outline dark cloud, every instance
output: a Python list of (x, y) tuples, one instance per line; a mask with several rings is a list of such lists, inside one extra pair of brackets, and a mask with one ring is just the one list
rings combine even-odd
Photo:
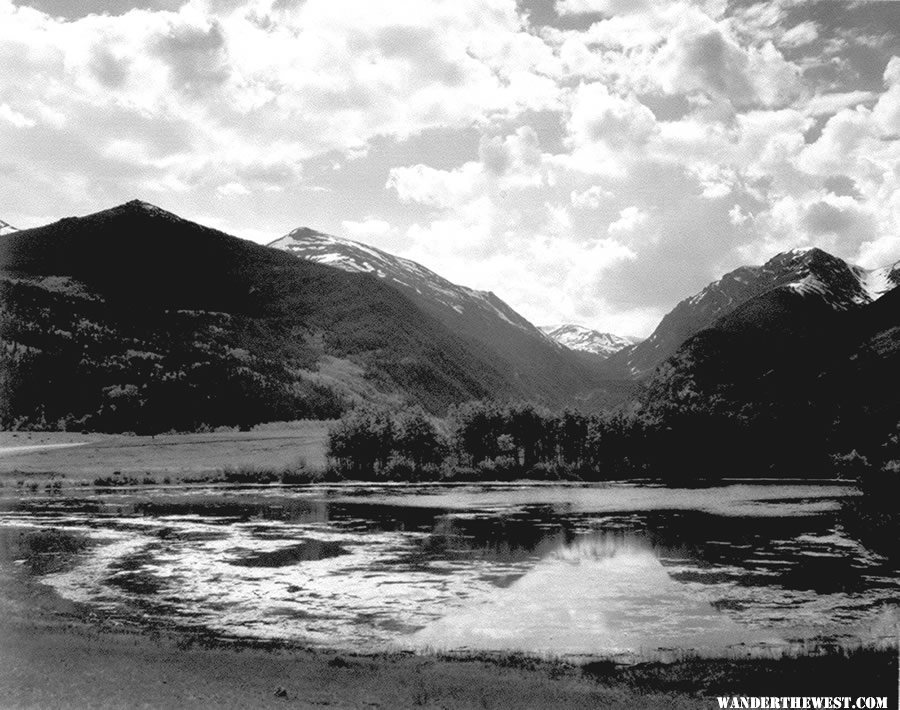
[(118, 88), (124, 85), (128, 75), (128, 60), (115, 57), (107, 48), (97, 46), (93, 51), (89, 64), (89, 68), (99, 82), (110, 88)]
[(834, 175), (825, 179), (823, 183), (823, 187), (832, 193), (837, 196), (848, 196), (856, 199), (860, 199), (861, 195), (858, 190), (855, 181), (851, 178), (845, 175)]
[(696, 78), (702, 87), (716, 94), (727, 97), (737, 104), (753, 102), (755, 92), (746, 74), (747, 66), (746, 55), (736, 46), (728, 42), (718, 29), (698, 35), (685, 43), (683, 47), (682, 67), (690, 75)]
[(425, 81), (437, 81), (448, 86), (460, 86), (465, 77), (459, 64), (448, 60), (444, 49), (435, 29), (409, 26), (392, 26), (379, 32), (374, 42), (384, 57), (405, 59)]
[(189, 95), (199, 96), (220, 85), (228, 79), (231, 70), (227, 61), (224, 34), (218, 23), (214, 22), (207, 28), (182, 25), (173, 25), (168, 33), (158, 38), (155, 44), (155, 52), (169, 65), (172, 85)]
[(847, 237), (862, 227), (866, 220), (865, 215), (852, 205), (844, 206), (835, 205), (828, 202), (820, 201), (810, 205), (803, 219), (804, 226), (813, 235), (833, 234)]
[(502, 175), (510, 165), (510, 157), (509, 152), (502, 139), (498, 137), (482, 139), (479, 146), (479, 158), (489, 172), (496, 175)]
[(187, 0), (14, 0), (16, 5), (32, 7), (47, 14), (72, 20), (94, 14), (120, 15), (134, 9), (147, 10), (176, 10), (184, 4)]

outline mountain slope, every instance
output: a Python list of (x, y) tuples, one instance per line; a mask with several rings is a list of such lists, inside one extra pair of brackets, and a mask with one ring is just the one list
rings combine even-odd
[(590, 353), (605, 358), (627, 347), (635, 345), (639, 340), (633, 338), (602, 332), (574, 324), (560, 324), (556, 325), (540, 326), (540, 330), (558, 343), (571, 350)]
[(531, 334), (540, 336), (534, 326), (491, 292), (480, 291), (455, 284), (419, 264), (358, 242), (329, 235), (307, 228), (299, 228), (267, 245), (288, 252), (305, 259), (351, 272), (372, 274), (418, 298), (419, 302), (435, 304), (443, 309), (453, 311), (458, 315), (464, 315), (468, 312), (490, 320), (497, 319)]
[(900, 282), (900, 269), (897, 265), (869, 271), (850, 264), (819, 249), (794, 249), (777, 255), (761, 266), (738, 268), (709, 285), (696, 295), (682, 301), (665, 317), (648, 339), (611, 357), (609, 362), (634, 377), (644, 377), (675, 352), (689, 338), (730, 313), (751, 299), (777, 288), (785, 288), (817, 298), (836, 311), (852, 310), (875, 300)]
[(288, 252), (300, 258), (349, 272), (370, 274), (400, 292), (455, 333), (483, 351), (512, 381), (508, 396), (535, 399), (551, 406), (578, 403), (589, 407), (622, 400), (622, 387), (608, 382), (596, 363), (587, 362), (551, 339), (491, 292), (483, 292), (455, 284), (417, 263), (351, 240), (336, 237), (305, 228), (300, 228), (269, 244), (272, 248)]
[(656, 425), (659, 440), (653, 444), (666, 460), (679, 460), (682, 466), (702, 469), (713, 475), (758, 475), (767, 471), (792, 476), (822, 476), (833, 470), (829, 455), (858, 451), (875, 464), (885, 456), (884, 444), (899, 433), (900, 401), (895, 394), (900, 386), (900, 290), (892, 290), (875, 301), (848, 310), (836, 310), (816, 292), (785, 285), (754, 297), (688, 340), (650, 376), (644, 395), (644, 412)]
[(339, 271), (203, 227), (148, 204), (136, 201), (105, 211), (3, 236), (0, 242), (0, 394), (0, 426), (76, 426), (84, 428), (190, 428), (304, 416), (333, 416), (340, 407), (339, 395), (412, 401), (438, 412), (452, 403), (480, 397), (535, 396), (486, 349), (455, 333), (400, 292), (369, 275)]

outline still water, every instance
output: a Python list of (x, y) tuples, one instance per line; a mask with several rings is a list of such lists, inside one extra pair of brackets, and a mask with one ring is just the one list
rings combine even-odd
[(507, 650), (576, 655), (642, 655), (683, 649), (712, 654), (771, 652), (816, 644), (883, 643), (895, 638), (900, 611), (900, 579), (896, 557), (883, 555), (848, 532), (842, 503), (854, 489), (830, 485), (741, 484), (687, 489), (621, 484), (603, 486), (516, 484), (512, 485), (330, 486), (143, 490), (81, 497), (38, 497), (7, 501), (0, 508), (0, 527), (70, 536), (80, 544), (59, 546), (60, 565), (19, 565), (65, 598), (90, 605), (97, 614), (155, 625), (189, 627), (224, 636), (288, 640), (352, 649), (401, 648)]

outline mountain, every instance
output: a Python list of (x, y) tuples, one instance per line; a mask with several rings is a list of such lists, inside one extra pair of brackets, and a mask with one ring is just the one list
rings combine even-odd
[(492, 292), (480, 291), (453, 283), (414, 261), (398, 257), (365, 244), (300, 227), (268, 245), (272, 248), (288, 252), (300, 258), (352, 273), (368, 274), (408, 297), (424, 311), (483, 352), (511, 381), (510, 395), (539, 401), (552, 406), (575, 403), (590, 407), (622, 401), (631, 387), (610, 382), (594, 362), (587, 362), (546, 335)]
[[(683, 343), (649, 378), (644, 400), (649, 410), (662, 414), (715, 405), (728, 412), (756, 413), (777, 421), (780, 413), (791, 411), (788, 428), (797, 431), (818, 418), (818, 426), (829, 427), (841, 402), (856, 400), (855, 410), (872, 409), (868, 402), (884, 399), (880, 394), (887, 386), (889, 400), (894, 401), (893, 386), (886, 385), (898, 378), (884, 362), (897, 364), (900, 291), (890, 287), (896, 283), (897, 267), (865, 271), (819, 250), (783, 253), (768, 263), (774, 266), (790, 263), (798, 278), (783, 282), (742, 302)], [(875, 371), (881, 383), (871, 379)]]
[[(900, 288), (871, 293), (864, 287), (872, 283), (872, 271), (837, 269), (838, 280), (827, 282), (814, 272), (834, 258), (815, 254), (811, 272), (798, 281), (781, 284), (747, 300), (688, 339), (648, 377), (642, 393), (642, 410), (647, 421), (654, 422), (656, 438), (646, 444), (675, 469), (708, 475), (753, 475), (822, 476), (833, 470), (830, 454), (841, 455), (857, 450), (874, 462), (884, 457), (884, 444), (899, 433), (900, 401), (895, 395), (900, 385)], [(848, 270), (858, 283), (846, 277)]]
[[(591, 372), (571, 363), (562, 349), (545, 344), (557, 357), (545, 360), (542, 381), (521, 371), (476, 340), (455, 331), (404, 292), (374, 275), (338, 270), (201, 226), (145, 202), (133, 201), (112, 209), (0, 236), (0, 426), (158, 431), (222, 425), (246, 425), (265, 420), (334, 416), (351, 400), (419, 404), (436, 413), (455, 403), (477, 398), (524, 399), (557, 404), (591, 383)], [(531, 339), (524, 328), (512, 323), (509, 327)]]
[(427, 304), (437, 311), (453, 312), (457, 316), (471, 315), (493, 323), (500, 321), (543, 340), (541, 333), (528, 321), (491, 292), (479, 291), (452, 283), (416, 262), (399, 257), (358, 242), (329, 235), (305, 227), (299, 228), (269, 244), (273, 248), (283, 250), (305, 259), (351, 272), (372, 274), (393, 286), (402, 289), (421, 303)]
[(602, 332), (574, 324), (559, 324), (555, 325), (540, 326), (540, 330), (558, 343), (571, 350), (589, 353), (605, 358), (627, 347), (635, 345), (639, 341), (638, 339)]
[(12, 233), (18, 231), (17, 228), (4, 221), (0, 218), (0, 236)]
[(682, 301), (664, 317), (657, 328), (647, 339), (612, 356), (609, 362), (624, 374), (637, 378), (645, 377), (670, 356), (689, 338), (735, 310), (748, 301), (773, 289), (786, 289), (818, 299), (834, 311), (851, 310), (872, 302), (900, 283), (900, 263), (874, 270), (865, 270), (817, 248), (792, 250), (778, 254), (761, 266), (744, 266), (728, 273), (693, 296)]

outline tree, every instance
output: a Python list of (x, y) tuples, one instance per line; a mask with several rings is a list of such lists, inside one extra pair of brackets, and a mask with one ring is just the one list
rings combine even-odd
[(513, 405), (507, 408), (504, 419), (508, 433), (512, 436), (517, 462), (526, 470), (531, 469), (546, 453), (551, 447), (553, 427), (549, 425), (549, 416), (537, 410), (531, 403)]
[(396, 426), (396, 449), (398, 453), (413, 462), (418, 470), (425, 465), (438, 463), (443, 459), (445, 445), (441, 436), (434, 424), (419, 406), (402, 415)]
[(356, 477), (371, 477), (386, 466), (395, 445), (395, 428), (389, 414), (381, 410), (369, 407), (363, 407), (350, 411), (329, 430), (328, 441), (328, 456), (338, 462), (340, 466)]
[(588, 437), (588, 418), (581, 413), (567, 408), (558, 420), (557, 438), (560, 457), (563, 463), (580, 468), (584, 464)]
[(462, 405), (454, 410), (451, 415), (453, 436), (459, 460), (467, 460), (471, 465), (476, 466), (485, 459), (497, 457), (501, 453), (498, 440), (504, 432), (504, 414), (494, 402), (474, 401)]

